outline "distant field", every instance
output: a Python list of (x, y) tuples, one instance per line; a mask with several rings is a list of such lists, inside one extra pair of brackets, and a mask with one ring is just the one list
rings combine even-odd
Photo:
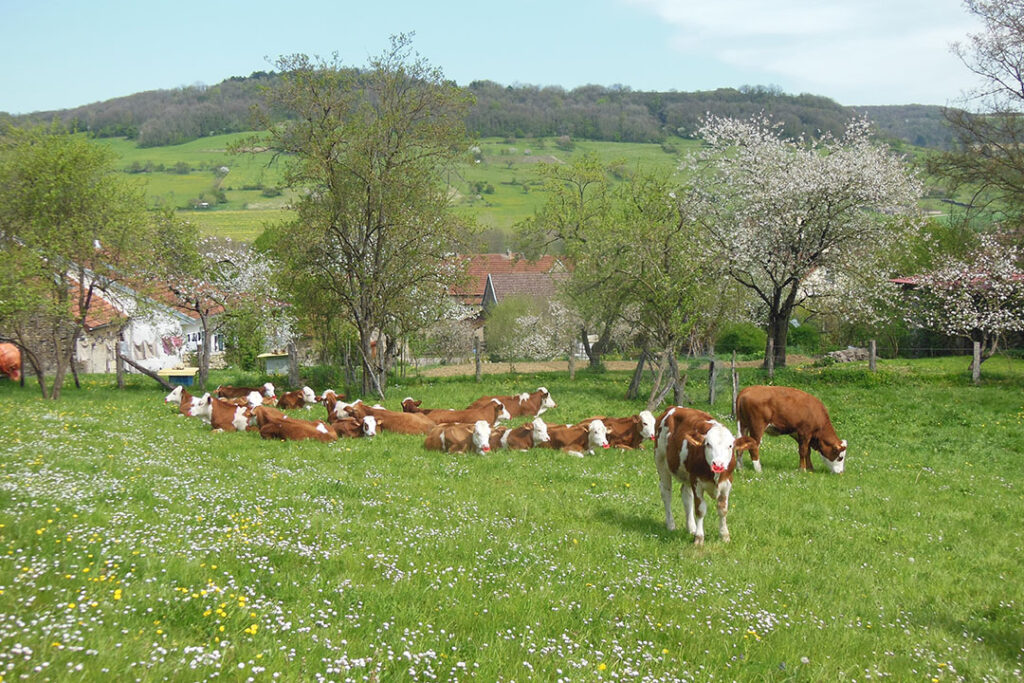
[[(109, 146), (121, 160), (118, 166), (143, 182), (151, 205), (175, 207), (209, 233), (244, 240), (253, 240), (269, 222), (279, 221), (287, 215), (288, 193), (275, 197), (265, 197), (262, 189), (281, 185), (281, 165), (271, 163), (270, 153), (231, 155), (227, 148), (250, 134), (235, 134), (203, 138), (183, 145), (144, 149), (125, 139), (101, 140), (97, 143)], [(544, 202), (536, 172), (538, 163), (566, 163), (579, 154), (591, 152), (607, 163), (622, 161), (624, 169), (649, 168), (675, 169), (681, 155), (700, 143), (674, 138), (668, 145), (582, 141), (569, 151), (558, 148), (552, 139), (517, 140), (511, 143), (497, 137), (478, 141), (483, 157), (480, 163), (465, 162), (446, 176), (456, 211), (487, 230), (488, 249), (503, 249), (504, 237), (516, 224), (532, 215)], [(218, 188), (223, 191), (226, 203), (215, 203)], [(208, 202), (209, 208), (191, 210), (199, 200)], [(229, 170), (221, 179), (217, 172), (222, 166)], [(174, 170), (180, 165), (184, 173)]]

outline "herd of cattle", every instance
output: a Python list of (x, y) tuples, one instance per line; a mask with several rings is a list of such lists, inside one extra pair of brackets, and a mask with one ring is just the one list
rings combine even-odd
[[(221, 431), (257, 431), (265, 439), (336, 441), (339, 437), (372, 437), (380, 430), (425, 436), (424, 447), (435, 451), (484, 453), (501, 448), (522, 451), (536, 447), (556, 449), (579, 456), (606, 448), (639, 449), (647, 439), (655, 441), (655, 457), (668, 530), (676, 529), (671, 507), (673, 479), (679, 479), (688, 528), (697, 544), (704, 543), (703, 523), (709, 498), (716, 502), (721, 540), (730, 540), (726, 520), (733, 473), (741, 464), (743, 452), (749, 452), (754, 469), (761, 472), (759, 448), (763, 435), (790, 434), (798, 443), (801, 470), (812, 470), (810, 449), (818, 451), (827, 467), (834, 473), (843, 473), (847, 443), (837, 437), (825, 406), (818, 399), (798, 389), (774, 386), (749, 386), (738, 394), (736, 407), (737, 435), (707, 412), (681, 406), (670, 407), (656, 418), (649, 410), (630, 417), (595, 416), (571, 425), (547, 423), (539, 415), (557, 406), (546, 388), (513, 396), (482, 396), (464, 409), (426, 409), (414, 398), (403, 399), (401, 413), (361, 402), (345, 403), (330, 389), (318, 396), (310, 387), (276, 396), (274, 386), (270, 382), (259, 388), (219, 386), (215, 395), (193, 396), (179, 385), (164, 400), (178, 405), (180, 415), (197, 417)], [(305, 420), (286, 414), (283, 410), (319, 406), (326, 408), (327, 420)], [(515, 427), (499, 424), (525, 415), (534, 419)]]

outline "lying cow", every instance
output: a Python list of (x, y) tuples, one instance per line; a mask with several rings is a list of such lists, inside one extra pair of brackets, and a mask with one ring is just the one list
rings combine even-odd
[(484, 455), (491, 450), (489, 442), (491, 431), (491, 425), (484, 420), (479, 420), (472, 424), (458, 423), (446, 423), (436, 425), (428, 434), (424, 442), (424, 447), (429, 450), (438, 450), (448, 452), (467, 452), (471, 448), (480, 455)]
[(671, 507), (673, 477), (680, 481), (688, 531), (693, 534), (695, 544), (700, 545), (704, 542), (704, 519), (707, 509), (705, 495), (716, 501), (719, 520), (719, 533), (723, 543), (730, 540), (726, 519), (733, 472), (737, 465), (736, 451), (749, 448), (753, 441), (745, 437), (734, 438), (730, 430), (703, 411), (677, 406), (667, 410), (659, 419), (655, 452), (655, 462), (659, 476), (659, 486), (665, 510), (667, 530), (676, 530)]
[(498, 399), (492, 399), (477, 407), (460, 410), (438, 409), (424, 410), (418, 413), (404, 413), (410, 415), (423, 415), (437, 424), (458, 422), (465, 423), (474, 423), (480, 420), (486, 421), (491, 427), (501, 421), (510, 419), (509, 412)]
[(347, 417), (363, 418), (369, 415), (375, 417), (377, 429), (405, 434), (427, 434), (438, 424), (422, 414), (391, 411), (379, 406), (370, 406), (358, 399), (352, 403), (336, 402), (331, 419), (333, 421)]
[(318, 398), (313, 390), (305, 385), (302, 389), (284, 393), (277, 400), (277, 407), (287, 409), (305, 408), (310, 409), (312, 405), (318, 402)]
[(250, 407), (235, 405), (205, 393), (198, 405), (193, 406), (190, 410), (190, 416), (199, 417), (210, 424), (213, 431), (244, 431), (248, 425), (251, 412)]
[(514, 396), (486, 396), (479, 398), (467, 407), (471, 409), (486, 405), (492, 400), (496, 400), (503, 404), (511, 418), (525, 415), (532, 416), (538, 416), (547, 410), (555, 408), (556, 404), (545, 387), (539, 387), (536, 391), (529, 393), (524, 393)]
[(525, 451), (531, 448), (541, 446), (551, 440), (547, 430), (547, 424), (539, 417), (535, 417), (533, 421), (514, 428), (499, 427), (492, 431), (491, 438), (491, 449), (500, 448), (514, 450)]
[(749, 386), (739, 393), (736, 404), (737, 428), (740, 435), (750, 437), (754, 443), (750, 450), (750, 455), (755, 471), (760, 472), (759, 448), (764, 434), (775, 435), (789, 434), (797, 441), (801, 470), (813, 471), (810, 454), (812, 448), (820, 453), (826, 466), (835, 474), (844, 472), (847, 441), (839, 439), (833, 427), (827, 410), (821, 401), (812, 395), (794, 388), (778, 386)]
[(249, 393), (254, 391), (259, 393), (266, 398), (276, 400), (275, 389), (272, 383), (268, 382), (260, 387), (239, 387), (227, 385), (218, 386), (215, 392), (216, 396), (222, 398), (235, 398), (246, 397)]
[(376, 429), (377, 423), (376, 418), (372, 415), (367, 415), (361, 418), (347, 417), (332, 421), (328, 426), (334, 430), (338, 437), (372, 437), (376, 435)]
[(550, 448), (561, 450), (581, 457), (585, 454), (593, 454), (595, 450), (609, 448), (606, 428), (601, 419), (593, 419), (588, 424), (562, 425), (550, 424), (546, 425), (550, 440), (543, 445)]
[(282, 420), (269, 422), (260, 428), (260, 436), (265, 439), (298, 440), (314, 439), (323, 442), (332, 442), (337, 440), (338, 436), (334, 430), (330, 429), (322, 422), (313, 423), (303, 420), (286, 418)]
[(180, 416), (189, 416), (191, 407), (199, 404), (200, 398), (192, 396), (183, 386), (179, 385), (174, 388), (165, 398), (165, 403), (174, 403), (178, 404), (178, 411)]
[(588, 425), (592, 420), (599, 419), (604, 423), (607, 430), (607, 438), (610, 446), (622, 449), (641, 449), (645, 441), (655, 440), (655, 417), (649, 410), (645, 410), (640, 413), (631, 417), (615, 418), (601, 416), (585, 419), (579, 424)]

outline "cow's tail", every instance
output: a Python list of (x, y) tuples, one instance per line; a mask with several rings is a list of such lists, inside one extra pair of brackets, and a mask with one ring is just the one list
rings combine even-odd
[[(739, 415), (737, 410), (737, 429), (736, 438), (737, 440), (743, 437), (743, 434)], [(737, 469), (742, 468), (743, 452), (742, 450), (737, 453), (736, 457), (737, 465), (736, 464)]]

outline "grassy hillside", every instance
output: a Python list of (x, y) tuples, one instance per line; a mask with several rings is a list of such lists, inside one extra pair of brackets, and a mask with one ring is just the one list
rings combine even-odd
[[(317, 680), (876, 680), (1021, 680), (1024, 662), (1021, 622), (1024, 588), (1020, 435), (1024, 424), (1024, 364), (997, 358), (981, 388), (968, 385), (965, 358), (882, 363), (877, 375), (856, 366), (781, 371), (777, 379), (821, 396), (850, 448), (845, 475), (797, 472), (796, 444), (785, 436), (765, 441), (762, 474), (739, 471), (730, 501), (731, 544), (719, 542), (714, 511), (708, 513), (706, 547), (694, 548), (686, 531), (667, 532), (651, 452), (608, 451), (583, 459), (543, 450), (478, 457), (424, 451), (421, 437), (390, 434), (332, 444), (263, 442), (253, 433), (214, 434), (198, 420), (178, 418), (148, 378), (118, 393), (110, 376), (92, 376), (57, 405), (40, 401), (35, 390), (0, 382), (0, 454), (0, 654), (5, 678), (63, 680), (138, 679)], [(639, 405), (622, 400), (629, 373), (497, 377), (479, 385), (467, 378), (417, 381), (393, 389), (389, 407), (409, 393), (433, 406), (462, 406), (481, 394), (518, 392), (546, 384), (558, 404), (547, 419), (570, 422), (595, 413), (633, 414)], [(712, 409), (730, 426), (727, 394)], [(743, 370), (742, 384), (762, 381), (758, 370)], [(695, 371), (689, 391), (705, 396)]]
[[(151, 205), (174, 207), (209, 233), (247, 240), (254, 239), (267, 223), (287, 218), (288, 193), (267, 197), (265, 190), (281, 185), (281, 170), (268, 153), (231, 155), (227, 146), (245, 136), (239, 134), (208, 137), (179, 146), (142, 148), (124, 139), (97, 141), (108, 146), (120, 157), (119, 167), (136, 175), (145, 186)], [(575, 155), (589, 152), (610, 163), (620, 159), (627, 170), (636, 167), (674, 169), (682, 153), (699, 143), (678, 139), (667, 145), (581, 141), (570, 152), (559, 149), (550, 138), (510, 142), (494, 138), (479, 141), (483, 159), (478, 164), (468, 160), (449, 175), (454, 206), (468, 218), (491, 230), (490, 239), (496, 243), (515, 224), (533, 214), (545, 199), (538, 191), (535, 170), (537, 163), (565, 163)], [(217, 190), (222, 190), (226, 203), (216, 203)], [(192, 208), (201, 199), (210, 205), (201, 209)], [(229, 169), (225, 176), (219, 171), (222, 167)]]

